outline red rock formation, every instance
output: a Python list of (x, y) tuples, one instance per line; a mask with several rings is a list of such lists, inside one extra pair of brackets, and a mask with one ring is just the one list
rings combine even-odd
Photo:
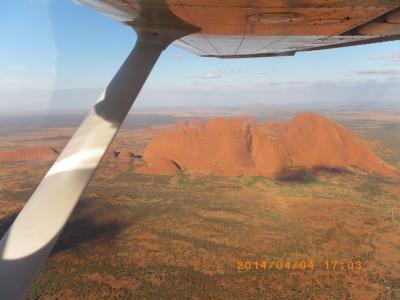
[(380, 175), (390, 177), (399, 175), (398, 171), (394, 168), (390, 166), (383, 161), (374, 154), (368, 147), (367, 143), (358, 139), (349, 131), (344, 127), (340, 125), (336, 124), (335, 125), (339, 135), (343, 142), (344, 152), (345, 150), (348, 165), (359, 168), (368, 172), (380, 174)]
[(35, 161), (33, 160), (50, 161), (55, 160), (58, 156), (58, 151), (52, 148), (48, 147), (41, 147), (21, 147), (11, 150), (0, 152), (0, 161), (29, 161), (27, 160)]
[(327, 118), (311, 113), (303, 113), (296, 116), (287, 126), (286, 134), (285, 138), (292, 161), (293, 167), (302, 167), (306, 169), (321, 168), (331, 168), (344, 169), (348, 166), (343, 141), (339, 135), (334, 123), (330, 122)]
[(172, 131), (164, 133), (154, 139), (146, 148), (144, 154), (148, 169), (140, 169), (144, 173), (169, 173), (174, 174), (182, 169), (186, 169), (196, 172), (231, 176), (244, 175), (262, 175), (268, 177), (280, 177), (293, 170), (338, 169), (347, 170), (353, 167), (385, 176), (398, 176), (398, 172), (380, 159), (368, 148), (367, 144), (355, 137), (352, 133), (342, 126), (334, 123), (323, 117), (312, 113), (301, 113), (287, 124), (268, 122), (258, 126), (254, 120), (246, 118), (230, 119), (217, 118), (209, 121), (205, 124), (201, 123), (191, 126), (186, 123), (182, 123)]
[(229, 120), (221, 118), (217, 118), (208, 122), (204, 128), (188, 128), (181, 130), (177, 130), (166, 133), (153, 140), (146, 148), (144, 154), (144, 158), (148, 165), (154, 165), (156, 160), (162, 157), (167, 158), (182, 167), (208, 173), (210, 171), (217, 174), (226, 175), (239, 175), (248, 169), (254, 167), (251, 157), (251, 139), (250, 130), (247, 121), (243, 119)]
[(207, 123), (201, 120), (193, 119), (191, 120), (182, 120), (172, 125), (172, 128), (175, 129), (186, 129), (190, 128), (195, 129), (204, 129), (206, 124)]

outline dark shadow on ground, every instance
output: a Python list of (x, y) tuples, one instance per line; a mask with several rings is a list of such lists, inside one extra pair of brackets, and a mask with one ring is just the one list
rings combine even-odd
[[(109, 243), (113, 242), (113, 241), (123, 228), (129, 226), (128, 222), (119, 218), (117, 214), (112, 212), (107, 213), (105, 208), (102, 208), (101, 205), (96, 205), (90, 201), (82, 201), (77, 208), (63, 230), (60, 237), (52, 251), (52, 255), (76, 247), (82, 244), (89, 244), (104, 239)], [(14, 212), (0, 218), (0, 238), (6, 233), (8, 229), (19, 214), (19, 210)]]
[(68, 222), (54, 248), (51, 255), (56, 254), (60, 252), (66, 251), (72, 248), (78, 247), (83, 244), (90, 244), (104, 239), (107, 243), (111, 243), (122, 229), (124, 227), (123, 223), (116, 220), (114, 221), (108, 221), (105, 223), (99, 224), (92, 220), (90, 217), (86, 218), (83, 216)]
[(311, 170), (299, 169), (289, 169), (283, 170), (277, 178), (278, 182), (287, 183), (312, 183), (316, 181), (319, 175), (339, 175), (348, 174), (352, 173), (349, 170), (337, 168), (316, 167)]
[(127, 220), (119, 217), (119, 215), (108, 207), (105, 207), (96, 201), (92, 200), (82, 199), (75, 211), (63, 230), (58, 241), (52, 251), (52, 255), (86, 244), (87, 245), (98, 242), (101, 240), (108, 244), (113, 242), (121, 231), (129, 225)]
[(330, 174), (335, 175), (350, 174), (351, 172), (351, 171), (341, 168), (335, 168), (319, 167), (315, 167), (314, 169), (313, 167), (312, 173), (317, 175), (320, 174)]

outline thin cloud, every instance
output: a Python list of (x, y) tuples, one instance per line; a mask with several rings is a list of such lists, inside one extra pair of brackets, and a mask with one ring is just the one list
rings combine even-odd
[(277, 69), (273, 68), (262, 72), (257, 73), (257, 75), (264, 76), (264, 75), (268, 75), (277, 71), (275, 70)]
[(306, 81), (262, 81), (260, 82), (256, 82), (255, 85), (258, 86), (290, 86), (307, 85), (311, 84), (314, 82)]
[(26, 66), (22, 65), (12, 65), (8, 68), (10, 68), (10, 70), (15, 71), (24, 71), (28, 69)]
[[(49, 6), (53, 4), (54, 0), (31, 0), (28, 2), (35, 4), (40, 4), (45, 6)], [(78, 1), (74, 1), (75, 3), (79, 3)]]
[(373, 61), (385, 61), (395, 63), (400, 62), (400, 53), (394, 53), (385, 55), (370, 56), (369, 55), (368, 60)]
[(197, 76), (197, 79), (205, 79), (207, 80), (212, 79), (216, 79), (231, 75), (238, 75), (243, 74), (243, 71), (241, 69), (233, 68), (231, 69), (219, 69), (211, 71), (206, 72)]
[(392, 76), (399, 75), (400, 73), (400, 71), (398, 70), (366, 70), (362, 71), (355, 71), (354, 73), (358, 74), (359, 75), (364, 75), (371, 76), (369, 75), (378, 76)]
[(202, 79), (217, 79), (222, 77), (222, 74), (217, 72), (207, 72), (205, 73), (200, 75), (199, 78)]

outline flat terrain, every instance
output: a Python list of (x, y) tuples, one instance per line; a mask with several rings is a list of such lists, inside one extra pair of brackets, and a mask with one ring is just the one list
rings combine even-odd
[[(39, 275), (28, 295), (28, 299), (369, 299), (400, 299), (400, 178), (383, 178), (360, 172), (351, 173), (327, 172), (307, 176), (299, 181), (270, 180), (262, 177), (241, 177), (193, 176), (187, 173), (171, 176), (142, 175), (134, 171), (145, 163), (139, 159), (128, 161), (110, 160), (103, 162), (80, 202), (48, 261)], [(0, 234), (4, 233), (51, 164), (50, 162), (0, 162)], [(337, 122), (342, 123), (359, 136), (369, 141), (375, 152), (386, 161), (400, 169), (400, 121), (392, 115), (355, 114), (328, 112)], [(28, 121), (11, 123), (3, 120), (0, 135), (0, 151), (13, 149), (18, 146), (46, 146), (62, 149), (81, 117), (65, 117), (33, 127)], [(152, 137), (147, 128), (176, 122), (179, 116), (141, 115), (135, 120), (130, 117), (111, 148), (126, 147), (139, 154)]]

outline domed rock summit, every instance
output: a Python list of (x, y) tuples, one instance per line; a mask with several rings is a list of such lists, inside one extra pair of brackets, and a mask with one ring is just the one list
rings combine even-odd
[(252, 118), (245, 117), (232, 119), (216, 118), (206, 121), (179, 122), (178, 126), (172, 126), (170, 130), (159, 135), (146, 146), (144, 156), (147, 166), (137, 171), (149, 174), (176, 174), (184, 170), (199, 174), (213, 174), (225, 176), (264, 176), (270, 178), (282, 178), (297, 174), (319, 170), (338, 170), (349, 171), (357, 169), (387, 177), (398, 176), (399, 172), (375, 155), (365, 142), (355, 136), (346, 128), (314, 113), (306, 112), (295, 116), (289, 123), (267, 122), (259, 124)]

